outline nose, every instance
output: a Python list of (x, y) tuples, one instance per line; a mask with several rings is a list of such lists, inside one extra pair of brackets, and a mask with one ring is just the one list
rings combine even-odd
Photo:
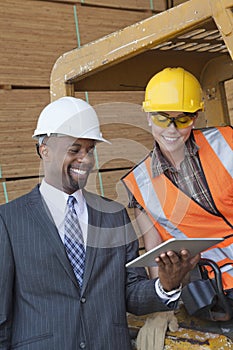
[(79, 163), (87, 163), (85, 164), (91, 163), (91, 165), (94, 161), (94, 157), (93, 150), (92, 151), (88, 150), (90, 149), (82, 148), (77, 154), (76, 158)]
[(168, 127), (169, 129), (173, 129), (176, 130), (177, 129), (174, 121), (175, 119), (176, 118), (172, 118), (172, 121), (171, 119), (170, 123)]
[(82, 161), (86, 158), (87, 158), (88, 153), (86, 149), (82, 149), (78, 151), (80, 152), (77, 153), (77, 157), (78, 161)]

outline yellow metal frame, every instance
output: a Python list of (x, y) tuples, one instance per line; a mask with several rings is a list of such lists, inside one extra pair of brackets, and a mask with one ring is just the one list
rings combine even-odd
[(151, 48), (174, 36), (182, 33), (193, 28), (198, 24), (212, 17), (216, 23), (230, 54), (233, 60), (233, 15), (230, 9), (233, 5), (233, 0), (190, 0), (178, 6), (156, 15), (97, 40), (78, 48), (68, 52), (59, 57), (54, 66), (51, 75), (51, 100), (56, 99), (62, 96), (73, 94), (71, 86), (73, 81), (94, 73), (119, 62), (127, 59)]
[[(232, 64), (233, 54), (233, 14), (231, 8), (233, 8), (233, 0), (190, 0), (168, 10), (155, 15), (111, 34), (76, 49), (65, 53), (59, 57), (54, 66), (51, 73), (50, 90), (52, 101), (62, 96), (73, 96), (78, 83), (87, 78), (91, 78), (103, 71), (119, 64), (148, 51), (173, 38), (181, 35), (212, 19), (216, 25), (222, 37), (228, 52), (224, 55), (215, 56), (212, 60), (208, 61), (202, 69), (199, 76), (207, 98), (206, 109), (207, 114), (214, 114), (218, 113), (218, 124), (223, 124), (229, 122), (225, 107), (223, 89), (220, 87), (224, 80), (231, 79), (233, 75), (233, 68)], [(168, 52), (170, 56), (172, 62), (172, 53)], [(216, 122), (213, 118), (212, 123)]]

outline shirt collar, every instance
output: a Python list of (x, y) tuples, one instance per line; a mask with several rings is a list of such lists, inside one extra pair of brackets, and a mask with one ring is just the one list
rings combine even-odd
[[(65, 213), (67, 204), (67, 202), (69, 195), (49, 184), (43, 179), (41, 184), (40, 187), (40, 192), (44, 199), (58, 209), (60, 212)], [(84, 208), (84, 197), (81, 189), (72, 194), (76, 199), (78, 203), (79, 212), (83, 214)]]
[[(155, 142), (151, 157), (152, 157), (151, 162), (152, 177), (155, 177), (160, 175), (169, 169), (173, 171), (176, 169), (168, 162), (168, 161), (163, 155), (158, 144), (158, 143)], [(192, 136), (186, 141), (185, 146), (185, 158), (187, 157), (191, 157), (196, 156), (197, 152), (198, 152), (199, 148), (195, 141), (193, 137)]]

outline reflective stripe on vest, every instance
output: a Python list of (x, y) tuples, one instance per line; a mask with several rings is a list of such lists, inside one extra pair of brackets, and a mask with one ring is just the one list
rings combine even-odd
[[(228, 222), (220, 216), (212, 214), (204, 209), (181, 191), (163, 174), (155, 178), (152, 178), (151, 171), (151, 158), (148, 156), (143, 162), (138, 165), (127, 175), (122, 180), (134, 196), (140, 205), (144, 208), (159, 232), (163, 240), (173, 237), (177, 238), (196, 237), (224, 237), (233, 233), (232, 226), (233, 221), (232, 198), (232, 191), (228, 191), (232, 186), (232, 175), (233, 153), (231, 148), (232, 144), (232, 129), (225, 130), (228, 132), (228, 139), (221, 135), (225, 132), (220, 128), (209, 128), (211, 129), (198, 130), (194, 134), (196, 142), (200, 141), (200, 155), (201, 163), (205, 172), (208, 176), (206, 178), (214, 199), (219, 196), (217, 202), (219, 211), (223, 209), (222, 216), (227, 215)], [(224, 265), (223, 270), (228, 272), (223, 274), (224, 289), (233, 288), (233, 276), (232, 265), (225, 265), (233, 260), (233, 238), (230, 238), (217, 246), (203, 253), (203, 257), (211, 259), (220, 265)], [(214, 178), (211, 176), (213, 164), (212, 159), (214, 159), (214, 166), (218, 168)], [(226, 202), (221, 201), (224, 193)], [(208, 155), (212, 152), (210, 161)], [(222, 146), (224, 150), (224, 157), (222, 153)], [(224, 178), (227, 181), (219, 181)]]
[[(213, 199), (216, 207), (229, 223), (233, 224), (233, 213), (231, 208), (233, 207), (233, 158), (233, 129), (230, 127), (220, 127), (216, 128), (212, 128), (194, 131), (194, 136), (195, 140), (200, 147), (199, 152), (200, 162)], [(217, 171), (213, 171), (213, 169), (217, 169)]]
[(150, 178), (148, 175), (146, 164), (143, 162), (137, 167), (133, 171), (138, 185), (141, 191), (142, 196), (145, 204), (151, 203), (147, 207), (152, 217), (162, 226), (168, 231), (170, 235), (174, 236), (176, 238), (183, 239), (188, 237), (169, 221), (167, 219), (163, 210), (161, 206), (160, 201), (154, 189)]
[(233, 178), (233, 152), (230, 146), (217, 128), (213, 129), (207, 129), (202, 130), (203, 134), (215, 153), (221, 161), (226, 169)]
[(233, 244), (232, 244), (226, 247), (222, 247), (221, 249), (217, 247), (215, 248), (213, 248), (203, 253), (202, 252), (202, 257), (205, 258), (210, 259), (216, 261), (217, 258), (217, 261), (221, 261), (225, 259), (227, 258), (225, 257), (233, 257)]

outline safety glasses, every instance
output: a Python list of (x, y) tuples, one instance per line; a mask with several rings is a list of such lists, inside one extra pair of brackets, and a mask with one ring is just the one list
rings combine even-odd
[(173, 123), (177, 129), (181, 129), (186, 128), (192, 125), (196, 116), (196, 113), (191, 113), (185, 112), (181, 114), (176, 117), (170, 117), (167, 113), (163, 112), (151, 112), (150, 115), (151, 119), (155, 125), (163, 128), (167, 128), (168, 127)]

